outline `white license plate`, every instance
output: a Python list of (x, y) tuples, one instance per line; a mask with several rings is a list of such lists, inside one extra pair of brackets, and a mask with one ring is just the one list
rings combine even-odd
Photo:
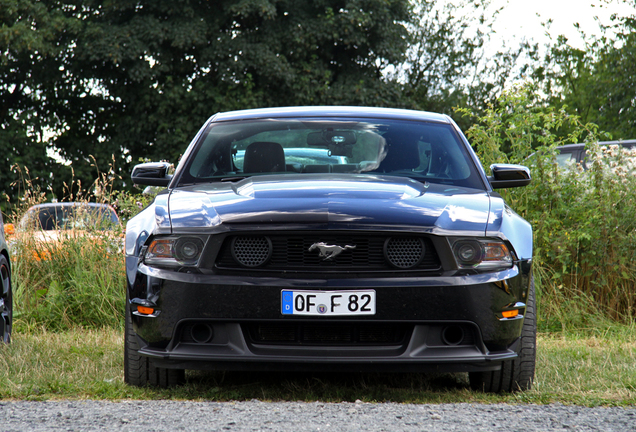
[(281, 294), (282, 314), (287, 315), (333, 316), (374, 315), (376, 310), (376, 294), (374, 290), (334, 291), (311, 291), (283, 290)]

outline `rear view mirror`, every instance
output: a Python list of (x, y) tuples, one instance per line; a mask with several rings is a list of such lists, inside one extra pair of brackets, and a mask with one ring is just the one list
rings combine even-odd
[(136, 165), (133, 169), (131, 176), (133, 183), (137, 185), (152, 186), (160, 186), (167, 187), (173, 177), (169, 172), (172, 167), (172, 164), (165, 162), (153, 162)]
[(345, 131), (323, 130), (324, 131), (308, 133), (307, 142), (308, 146), (328, 148), (331, 155), (338, 156), (344, 156), (351, 157), (353, 145), (357, 143), (357, 135), (352, 131)]
[(349, 146), (354, 145), (357, 141), (356, 134), (352, 131), (342, 131), (324, 130), (322, 131), (309, 133), (307, 137), (307, 144), (310, 146)]
[(492, 174), (488, 179), (493, 189), (509, 188), (525, 186), (531, 183), (531, 178), (530, 171), (526, 166), (507, 164), (495, 164), (490, 167)]

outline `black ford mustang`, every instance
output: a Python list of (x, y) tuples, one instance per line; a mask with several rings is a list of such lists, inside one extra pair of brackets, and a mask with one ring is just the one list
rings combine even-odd
[(151, 205), (128, 223), (126, 234), (127, 297), (125, 353), (125, 382), (136, 385), (176, 385), (184, 379), (184, 369), (408, 371), (468, 371), (472, 388), (488, 391), (508, 391), (530, 388), (534, 374), (535, 344), (534, 288), (531, 275), (532, 231), (528, 223), (511, 210), (493, 189), (528, 185), (530, 179), (528, 168), (511, 165), (492, 165), (493, 176), (488, 178), (464, 136), (449, 116), (406, 110), (342, 107), (303, 107), (250, 110), (217, 114), (208, 120), (192, 142), (172, 176), (165, 162), (136, 165), (132, 175), (135, 184), (167, 187)]

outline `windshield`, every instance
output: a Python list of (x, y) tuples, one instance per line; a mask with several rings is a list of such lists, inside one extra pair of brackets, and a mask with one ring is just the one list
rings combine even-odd
[(57, 205), (46, 205), (29, 209), (21, 221), (20, 225), (22, 229), (32, 229), (49, 231), (56, 230), (64, 230), (75, 229), (88, 230), (95, 229), (102, 230), (111, 229), (119, 224), (119, 220), (115, 212), (109, 206), (101, 206), (69, 205), (59, 204)]
[(419, 181), (449, 184), (484, 189), (483, 184), (467, 149), (451, 125), (430, 122), (366, 119), (345, 119), (318, 118), (314, 119), (282, 119), (248, 120), (212, 123), (187, 161), (179, 183), (186, 184), (235, 179), (257, 175), (335, 173), (358, 174), (362, 173), (385, 174), (410, 177)]

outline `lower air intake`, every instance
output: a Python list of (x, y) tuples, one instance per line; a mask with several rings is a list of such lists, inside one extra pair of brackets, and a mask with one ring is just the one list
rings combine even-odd
[(382, 345), (401, 344), (406, 336), (412, 329), (413, 325), (403, 324), (367, 324), (361, 323), (351, 324), (347, 323), (337, 324), (302, 323), (261, 323), (257, 324), (248, 324), (244, 326), (252, 342), (260, 344), (287, 344), (310, 345), (344, 345)]

